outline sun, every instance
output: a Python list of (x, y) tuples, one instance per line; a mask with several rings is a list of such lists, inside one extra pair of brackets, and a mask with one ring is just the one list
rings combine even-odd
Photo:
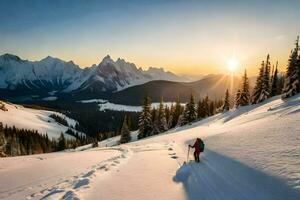
[(239, 63), (237, 59), (235, 58), (230, 58), (227, 62), (227, 66), (229, 71), (232, 72), (236, 71), (236, 70), (238, 67)]

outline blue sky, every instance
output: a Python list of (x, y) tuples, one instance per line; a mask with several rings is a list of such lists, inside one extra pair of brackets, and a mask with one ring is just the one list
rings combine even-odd
[(222, 1), (218, 0), (180, 1), (171, 1), (141, 0), (137, 1), (53, 0), (0, 0), (0, 54), (7, 53), (16, 54), (25, 59), (38, 60), (49, 55), (67, 60), (72, 60), (83, 67), (98, 63), (108, 53), (114, 58), (122, 57), (142, 67), (157, 66), (179, 73), (218, 73), (226, 70), (226, 61), (234, 56), (239, 62), (241, 72), (244, 67), (255, 73), (261, 60), (265, 58), (267, 53), (271, 53), (271, 59), (279, 61), (283, 68), (285, 64), (290, 50), (296, 37), (300, 32), (299, 20), (300, 16), (300, 1), (293, 0), (279, 1), (236, 1), (232, 0)]

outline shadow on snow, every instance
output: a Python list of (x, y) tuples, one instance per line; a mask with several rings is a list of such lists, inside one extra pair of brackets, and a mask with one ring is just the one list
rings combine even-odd
[(201, 159), (200, 164), (191, 162), (186, 165), (181, 166), (177, 171), (175, 176), (173, 177), (173, 181), (182, 183), (183, 185), (188, 199), (195, 200), (193, 199), (220, 200), (218, 199), (227, 200), (237, 199), (246, 200), (283, 200), (281, 199), (290, 200), (296, 200), (300, 199), (300, 192), (288, 186), (283, 180), (250, 167), (229, 157), (217, 153), (209, 150), (206, 150)]

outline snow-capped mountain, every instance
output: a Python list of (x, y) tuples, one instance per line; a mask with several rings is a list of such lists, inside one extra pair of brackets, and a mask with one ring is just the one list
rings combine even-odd
[(187, 80), (172, 73), (164, 71), (162, 68), (154, 68), (152, 67), (147, 70), (143, 70), (142, 68), (138, 68), (134, 63), (127, 62), (123, 59), (118, 58), (115, 62), (108, 54), (97, 66), (93, 65), (90, 69), (90, 77), (77, 89), (82, 90), (87, 89), (95, 91), (119, 91), (132, 86), (137, 85), (143, 84), (150, 81), (157, 80), (181, 81), (185, 81)]
[(144, 83), (156, 79), (156, 77), (148, 76), (142, 69), (138, 69), (135, 64), (127, 62), (124, 60), (119, 58), (117, 61), (113, 61), (108, 54), (97, 66), (90, 67), (91, 72), (89, 78), (77, 89), (81, 90), (88, 89), (96, 91), (117, 91), (135, 85)]
[(23, 60), (16, 56), (8, 54), (0, 56), (0, 88), (13, 90), (19, 88), (24, 88), (33, 90), (40, 89), (44, 89), (48, 91), (61, 90), (68, 87), (72, 83), (77, 80), (84, 78), (83, 73), (84, 71), (77, 66), (72, 61), (68, 62), (55, 58), (49, 56), (39, 61), (32, 62), (32, 61)]
[(150, 68), (149, 70), (145, 71), (133, 64), (119, 58), (115, 61), (110, 58), (110, 56), (106, 56), (99, 64), (88, 68), (82, 69), (72, 61), (66, 62), (60, 59), (51, 57), (49, 56), (39, 61), (33, 61), (23, 60), (17, 56), (9, 54), (0, 55), (0, 89), (10, 89), (8, 90), (21, 89), (38, 90), (42, 89), (46, 92), (50, 92), (54, 91), (61, 92), (69, 92), (79, 90), (84, 90), (110, 92), (118, 91), (131, 86), (145, 83), (152, 80), (160, 80), (183, 81), (185, 79), (170, 72), (166, 72), (161, 68)]

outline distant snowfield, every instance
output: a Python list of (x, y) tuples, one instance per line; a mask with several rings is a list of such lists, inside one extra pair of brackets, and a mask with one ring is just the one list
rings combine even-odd
[[(85, 103), (99, 103), (99, 110), (102, 111), (110, 110), (117, 111), (137, 112), (141, 112), (142, 110), (142, 106), (135, 106), (119, 104), (112, 103), (107, 100), (101, 99), (92, 99), (88, 100), (82, 100), (78, 102)], [(158, 102), (151, 104), (152, 108), (158, 108), (160, 103)], [(175, 102), (164, 102), (164, 105), (170, 107), (172, 104), (175, 105)], [(183, 102), (181, 105), (185, 105)]]
[(57, 100), (57, 97), (55, 96), (48, 96), (50, 97), (46, 97), (41, 100), (48, 101), (53, 101)]
[(107, 100), (101, 99), (91, 99), (87, 100), (82, 100), (78, 102), (85, 103), (103, 103), (107, 102)]
[(47, 133), (50, 138), (59, 138), (62, 132), (66, 137), (70, 139), (75, 137), (64, 133), (65, 131), (70, 128), (58, 123), (53, 119), (49, 117), (52, 113), (60, 116), (66, 119), (70, 127), (76, 127), (75, 126), (77, 122), (73, 119), (69, 118), (62, 114), (57, 112), (43, 110), (39, 110), (27, 108), (19, 105), (13, 104), (4, 103), (8, 111), (4, 111), (0, 109), (0, 120), (4, 125), (13, 126), (26, 129), (35, 130), (42, 134), (46, 134)]
[[(119, 137), (110, 138), (99, 143), (101, 148), (91, 148), (87, 145), (72, 152), (65, 152), (0, 159), (0, 199), (77, 199), (150, 200), (156, 199), (165, 200), (201, 199), (212, 200), (246, 200), (283, 200), (300, 200), (300, 131), (299, 127), (300, 111), (300, 94), (285, 101), (276, 96), (261, 104), (248, 106), (213, 116), (204, 120), (168, 131), (167, 133), (136, 141), (137, 132), (132, 133), (133, 142), (124, 145), (109, 147), (117, 145)], [(187, 145), (193, 143), (196, 137), (201, 137), (205, 142), (206, 148), (200, 159), (200, 164), (192, 162), (192, 150), (187, 158), (188, 149)], [(43, 169), (40, 179), (35, 175), (36, 169)]]

